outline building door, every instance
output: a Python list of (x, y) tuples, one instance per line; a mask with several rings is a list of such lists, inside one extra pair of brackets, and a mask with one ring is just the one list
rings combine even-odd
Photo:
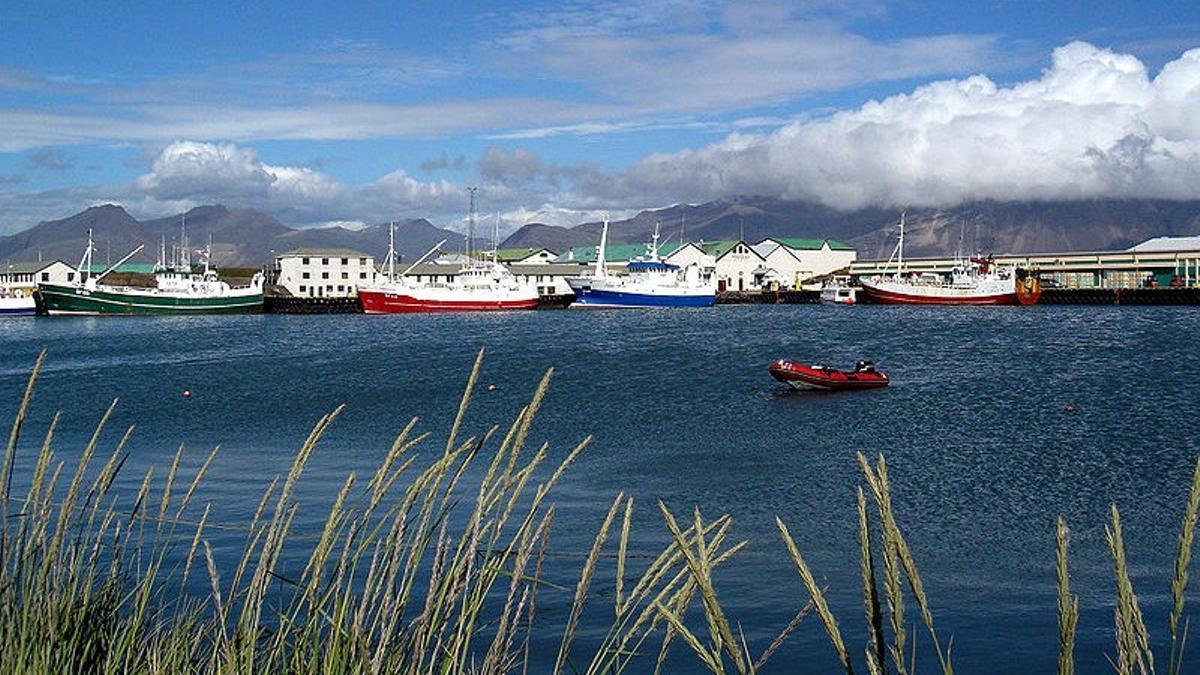
[(727, 289), (727, 279), (721, 278), (718, 282), (718, 292), (725, 292)]

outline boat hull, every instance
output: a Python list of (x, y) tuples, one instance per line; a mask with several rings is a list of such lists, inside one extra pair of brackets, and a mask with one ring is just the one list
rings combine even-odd
[(261, 292), (209, 297), (191, 297), (99, 288), (92, 290), (78, 287), (41, 284), (38, 291), (44, 312), (52, 316), (75, 315), (188, 315), (261, 313), (263, 309), (263, 297)]
[(365, 313), (372, 314), (399, 313), (423, 313), (533, 310), (538, 307), (538, 298), (521, 297), (510, 299), (467, 298), (463, 300), (443, 298), (433, 299), (416, 297), (409, 294), (360, 289), (358, 296)]
[(1016, 292), (987, 294), (967, 292), (951, 293), (920, 292), (917, 288), (912, 290), (874, 286), (865, 281), (860, 291), (864, 301), (875, 304), (904, 305), (1016, 305), (1020, 303)]
[(594, 288), (574, 288), (576, 297), (572, 307), (583, 309), (618, 308), (690, 307), (712, 307), (715, 303), (715, 295), (687, 295), (645, 294), (605, 290)]
[(785, 360), (780, 360), (769, 365), (769, 371), (773, 378), (798, 390), (841, 391), (884, 388), (888, 386), (890, 381), (887, 375), (876, 371), (862, 372), (849, 372), (828, 368), (803, 365)]
[(36, 304), (34, 298), (32, 296), (19, 298), (13, 297), (0, 298), (0, 316), (32, 316), (36, 314)]
[(1034, 279), (1027, 281), (1018, 279), (1011, 281), (1006, 289), (1000, 290), (993, 287), (987, 290), (946, 286), (926, 286), (864, 280), (860, 291), (864, 302), (876, 304), (901, 305), (1032, 305), (1038, 302), (1041, 293), (1040, 284)]

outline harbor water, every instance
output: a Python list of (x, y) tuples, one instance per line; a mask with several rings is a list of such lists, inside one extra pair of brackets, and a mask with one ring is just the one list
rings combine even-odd
[[(0, 410), (6, 430), (39, 349), (48, 350), (16, 472), (26, 472), (52, 414), (63, 411), (54, 450), (71, 464), (112, 398), (121, 398), (99, 453), (109, 452), (125, 428), (136, 423), (120, 488), (131, 496), (148, 466), (164, 476), (180, 442), (186, 445), (181, 475), (191, 475), (214, 444), (223, 447), (195, 500), (213, 504), (213, 521), (244, 525), (270, 479), (284, 472), (317, 418), (343, 403), (347, 406), (317, 450), (301, 483), (295, 536), (313, 538), (347, 474), (371, 472), (410, 417), (433, 436), (420, 452), (439, 454), (476, 352), (487, 352), (464, 432), (471, 435), (510, 421), (548, 367), (556, 372), (529, 444), (549, 443), (551, 460), (560, 460), (581, 438), (595, 437), (552, 496), (557, 506), (547, 577), (570, 590), (541, 592), (533, 663), (552, 664), (584, 553), (615, 495), (622, 490), (635, 498), (633, 550), (653, 554), (669, 537), (655, 500), (686, 518), (696, 506), (707, 520), (728, 513), (733, 519), (732, 539), (751, 543), (717, 574), (718, 597), (758, 654), (808, 599), (773, 522), (782, 517), (823, 587), (857, 661), (865, 643), (855, 512), (856, 452), (886, 455), (898, 519), (916, 559), (943, 643), (953, 635), (953, 659), (959, 672), (1048, 672), (1058, 659), (1053, 524), (1061, 513), (1070, 526), (1072, 586), (1081, 598), (1076, 655), (1079, 672), (1106, 671), (1113, 652), (1113, 570), (1103, 531), (1111, 503), (1120, 507), (1133, 580), (1156, 653), (1165, 655), (1176, 539), (1200, 442), (1200, 361), (1195, 357), (1200, 307), (856, 307), (757, 305), (700, 309), (401, 316), (262, 316), (149, 318), (7, 319), (0, 323)], [(766, 366), (780, 357), (844, 367), (866, 357), (893, 378), (889, 389), (839, 394), (795, 393), (770, 379)], [(833, 672), (838, 665), (816, 615), (808, 617), (774, 658), (768, 672)], [(611, 620), (613, 561), (604, 558), (574, 648), (585, 655)], [(220, 565), (235, 564), (243, 536), (214, 527), (208, 536)], [(699, 672), (698, 662), (681, 642), (672, 648), (671, 672)], [(919, 662), (933, 658), (928, 638), (916, 623)], [(1200, 616), (1200, 586), (1193, 586), (1187, 616)], [(1191, 647), (1186, 670), (1200, 668), (1200, 650)]]

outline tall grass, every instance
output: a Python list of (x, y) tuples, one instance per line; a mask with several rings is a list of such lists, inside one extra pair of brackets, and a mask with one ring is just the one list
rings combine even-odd
[[(482, 351), (472, 367), (444, 447), (428, 450), (430, 437), (410, 420), (367, 475), (348, 474), (314, 538), (301, 542), (296, 533), (299, 485), (319, 444), (343, 411), (339, 407), (318, 421), (285, 470), (267, 484), (242, 532), (240, 554), (230, 561), (213, 554), (212, 532), (230, 526), (213, 522), (211, 505), (203, 502), (203, 480), (219, 456), (219, 447), (206, 454), (195, 473), (186, 476), (183, 445), (165, 471), (121, 479), (132, 427), (108, 450), (101, 444), (117, 402), (107, 408), (72, 467), (56, 451), (60, 415), (53, 415), (28, 462), (17, 461), (44, 354), (35, 362), (0, 464), (0, 640), (0, 673), (485, 673), (536, 672), (574, 673), (667, 672), (671, 663), (690, 658), (712, 673), (759, 673), (814, 612), (844, 672), (914, 673), (918, 642), (933, 652), (942, 673), (953, 673), (952, 646), (936, 629), (935, 612), (894, 508), (887, 463), (857, 456), (863, 479), (857, 490), (857, 535), (865, 630), (845, 634), (816, 575), (788, 526), (778, 518), (779, 554), (791, 558), (808, 597), (780, 598), (798, 610), (767, 645), (753, 645), (722, 601), (715, 574), (749, 543), (734, 539), (732, 518), (655, 506), (665, 545), (651, 556), (630, 554), (635, 499), (619, 493), (604, 512), (571, 589), (549, 582), (544, 575), (556, 513), (550, 493), (592, 439), (583, 438), (552, 463), (549, 445), (528, 446), (532, 426), (553, 376), (549, 370), (509, 424), (463, 439), (462, 432), (483, 359)], [(1120, 672), (1155, 672), (1151, 642), (1129, 572), (1119, 512), (1114, 505), (1106, 530), (1116, 578), (1113, 665)], [(1168, 674), (1181, 673), (1187, 628), (1184, 612), (1190, 557), (1200, 499), (1200, 465), (1198, 461), (1179, 537), (1169, 623)], [(1078, 599), (1070, 590), (1067, 524), (1060, 517), (1055, 533), (1059, 623), (1059, 673), (1073, 673)], [(569, 607), (560, 615), (539, 615), (538, 604), (550, 592)], [(533, 651), (553, 634), (559, 646), (552, 654)], [(584, 620), (601, 629), (580, 636)], [(614, 586), (596, 591), (597, 580), (610, 578)], [(32, 467), (14, 482), (16, 466)], [(138, 485), (126, 494), (117, 485)]]

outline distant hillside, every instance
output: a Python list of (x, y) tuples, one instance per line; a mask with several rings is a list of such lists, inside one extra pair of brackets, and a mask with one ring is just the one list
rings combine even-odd
[[(202, 248), (212, 234), (215, 264), (226, 267), (255, 267), (267, 264), (275, 254), (298, 248), (350, 248), (383, 258), (387, 249), (388, 225), (379, 223), (356, 231), (342, 228), (298, 229), (286, 226), (266, 212), (217, 205), (197, 207), (182, 215), (139, 221), (117, 205), (101, 205), (60, 220), (42, 222), (25, 231), (0, 238), (0, 262), (60, 258), (73, 264), (79, 260), (90, 227), (96, 244), (95, 262), (115, 261), (140, 244), (147, 245), (135, 262), (153, 262), (160, 239), (177, 240), (184, 217), (192, 250)], [(945, 209), (908, 209), (906, 253), (912, 256), (953, 254), (961, 237), (967, 249), (998, 253), (1048, 252), (1122, 249), (1154, 236), (1200, 234), (1200, 201), (1132, 200), (1095, 200), (1068, 202), (978, 202)], [(843, 213), (817, 204), (756, 197), (747, 197), (695, 205), (680, 205), (642, 212), (631, 218), (611, 223), (610, 236), (613, 243), (646, 242), (658, 222), (663, 241), (736, 239), (743, 235), (752, 242), (768, 237), (832, 238), (851, 243), (864, 258), (886, 257), (894, 247), (899, 210), (871, 209)], [(596, 245), (602, 224), (590, 222), (567, 228), (538, 224), (525, 225), (502, 243), (505, 248), (544, 247), (561, 252), (575, 245)], [(461, 251), (464, 236), (435, 226), (423, 218), (397, 222), (396, 244), (403, 261), (413, 261), (442, 239), (446, 239), (445, 251)]]
[[(298, 248), (348, 248), (362, 251), (382, 259), (387, 250), (388, 225), (373, 225), (357, 231), (342, 228), (298, 229), (288, 227), (268, 214), (251, 209), (231, 209), (220, 205), (195, 207), (184, 214), (139, 222), (118, 205), (94, 206), (62, 220), (46, 221), (20, 233), (0, 238), (0, 262), (60, 258), (72, 264), (78, 262), (85, 246), (88, 228), (92, 229), (96, 247), (95, 262), (115, 261), (142, 243), (147, 247), (132, 261), (153, 263), (162, 236), (169, 245), (179, 237), (181, 223), (186, 219), (186, 232), (192, 250), (203, 248), (211, 233), (215, 265), (227, 267), (257, 267), (267, 264), (275, 254)], [(460, 250), (463, 238), (461, 234), (435, 227), (423, 218), (396, 222), (396, 247), (403, 260), (412, 260), (423, 254), (441, 239), (447, 239), (446, 250)]]
[[(1151, 237), (1200, 233), (1200, 201), (1134, 200), (1095, 200), (1070, 202), (978, 202), (945, 209), (908, 209), (906, 253), (913, 256), (950, 254), (957, 251), (960, 235), (966, 248), (999, 253), (1045, 252), (1122, 249)], [(833, 238), (853, 244), (863, 258), (886, 257), (893, 249), (899, 210), (873, 209), (845, 212), (810, 203), (755, 197), (644, 211), (632, 218), (610, 223), (610, 239), (615, 243), (645, 242), (658, 222), (664, 240), (679, 239), (681, 227), (686, 240), (736, 239), (743, 235), (752, 242), (768, 237)], [(593, 245), (599, 242), (600, 223), (592, 222), (566, 228), (527, 224), (504, 241), (504, 247), (548, 247), (559, 251), (573, 245)]]

